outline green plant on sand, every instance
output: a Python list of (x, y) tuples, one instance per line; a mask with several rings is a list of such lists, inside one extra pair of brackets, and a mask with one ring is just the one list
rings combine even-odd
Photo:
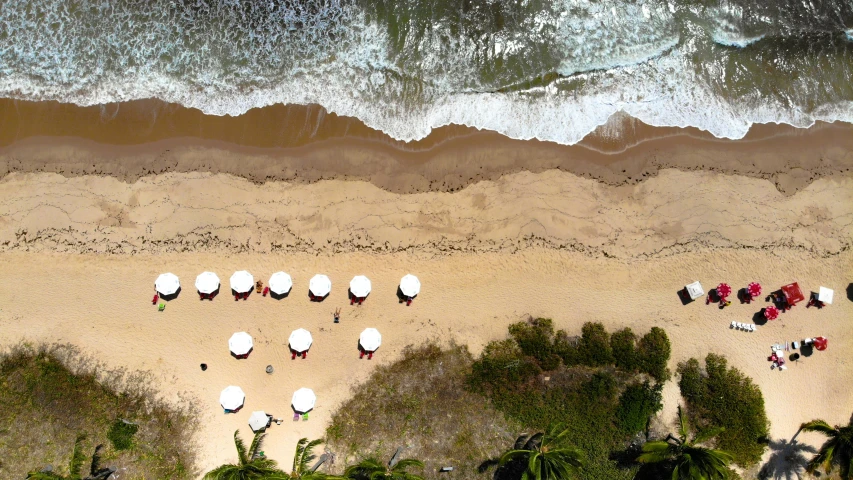
[(689, 430), (686, 418), (679, 405), (678, 412), (679, 425), (678, 438), (669, 433), (665, 440), (647, 442), (642, 448), (642, 452), (637, 458), (637, 462), (654, 464), (665, 463), (671, 470), (671, 480), (725, 480), (729, 475), (728, 465), (734, 460), (729, 453), (722, 451), (700, 446), (721, 432), (723, 428), (715, 428), (704, 432), (696, 436), (692, 440), (688, 439)]
[(298, 442), (296, 446), (290, 478), (294, 479), (309, 480), (317, 480), (330, 479), (334, 477), (315, 471), (323, 462), (322, 458), (317, 464), (313, 466), (308, 465), (317, 458), (313, 453), (313, 449), (322, 443), (322, 440), (316, 439), (309, 442), (307, 438), (301, 438)]
[(346, 468), (343, 476), (348, 479), (353, 480), (424, 480), (421, 476), (411, 473), (407, 471), (410, 467), (423, 468), (424, 464), (420, 461), (415, 459), (396, 459), (401, 449), (399, 449), (388, 463), (384, 464), (374, 457), (369, 457), (362, 460), (358, 463), (350, 466)]
[(808, 463), (807, 468), (808, 473), (814, 474), (818, 468), (822, 468), (827, 475), (831, 474), (835, 465), (839, 466), (839, 475), (842, 480), (853, 480), (853, 416), (846, 426), (838, 426), (832, 427), (826, 422), (822, 420), (813, 420), (801, 425), (800, 429), (809, 432), (817, 432), (825, 435), (827, 439), (818, 452)]
[(224, 464), (205, 474), (204, 480), (241, 480), (264, 479), (271, 480), (288, 479), (291, 477), (277, 467), (277, 462), (266, 457), (261, 450), (262, 442), (265, 434), (260, 432), (256, 433), (248, 450), (239, 434), (239, 430), (234, 432), (234, 438), (235, 445), (238, 455), (238, 462), (234, 464)]

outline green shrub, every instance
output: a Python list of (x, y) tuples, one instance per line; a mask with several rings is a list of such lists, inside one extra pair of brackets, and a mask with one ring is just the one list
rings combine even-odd
[(485, 348), (479, 359), (472, 364), (472, 372), (469, 383), (475, 391), (486, 392), (494, 389), (501, 390), (516, 384), (522, 384), (539, 374), (541, 370), (536, 363), (525, 357), (515, 341), (511, 339), (490, 342)]
[(615, 331), (610, 338), (610, 344), (616, 367), (628, 372), (634, 372), (638, 370), (637, 347), (636, 349), (637, 337), (630, 328)]
[(516, 342), (524, 355), (535, 358), (542, 370), (553, 370), (559, 367), (560, 362), (560, 358), (555, 352), (553, 340), (554, 333), (552, 319), (538, 318), (516, 323), (509, 326), (509, 332)]
[(660, 382), (667, 381), (670, 377), (670, 372), (667, 367), (671, 352), (671, 346), (665, 331), (658, 327), (652, 327), (652, 329), (640, 339), (638, 350), (638, 366), (641, 372), (647, 373)]
[(764, 442), (769, 432), (769, 424), (765, 410), (763, 397), (760, 390), (750, 379), (734, 368), (728, 368), (726, 359), (720, 355), (710, 354), (706, 357), (704, 372), (700, 367), (699, 361), (693, 358), (678, 365), (678, 372), (681, 377), (679, 383), (681, 393), (687, 402), (689, 418), (698, 431), (713, 427), (724, 427), (725, 429), (717, 438), (717, 448), (730, 452), (734, 457), (735, 462), (743, 467), (748, 467), (759, 462), (765, 448)]
[(619, 405), (616, 411), (617, 424), (626, 434), (633, 435), (646, 429), (649, 419), (662, 409), (662, 384), (651, 385), (647, 380), (641, 384), (635, 383), (628, 386), (621, 394), (619, 400)]
[(107, 433), (107, 437), (115, 449), (120, 451), (130, 449), (133, 445), (133, 437), (138, 430), (138, 425), (131, 423), (127, 423), (120, 419), (116, 419), (111, 426)]
[(614, 365), (614, 360), (611, 348), (609, 335), (602, 324), (597, 322), (586, 322), (582, 328), (582, 335), (578, 345), (579, 363), (584, 365), (593, 366), (599, 366)]

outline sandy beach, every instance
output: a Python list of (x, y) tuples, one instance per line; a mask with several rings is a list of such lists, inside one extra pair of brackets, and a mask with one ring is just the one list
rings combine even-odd
[[(155, 372), (164, 398), (192, 398), (201, 412), (201, 470), (233, 458), (232, 431), (248, 433), (249, 412), (261, 408), (287, 421), (270, 429), (266, 452), (286, 465), (298, 437), (321, 437), (333, 411), (376, 366), (394, 361), (405, 346), (431, 340), (467, 344), (476, 355), (488, 341), (505, 338), (507, 325), (530, 315), (553, 318), (556, 327), (577, 335), (585, 321), (602, 321), (611, 331), (626, 326), (642, 332), (655, 325), (665, 328), (674, 346), (670, 368), (689, 358), (719, 352), (761, 386), (774, 438), (791, 438), (800, 423), (818, 416), (832, 423), (846, 423), (853, 403), (850, 320), (853, 316), (853, 183), (852, 126), (836, 124), (798, 131), (784, 127), (758, 126), (750, 138), (736, 142), (716, 140), (691, 131), (638, 126), (618, 142), (604, 130), (577, 147), (508, 139), (455, 126), (418, 145), (399, 145), (377, 136), (331, 134), (289, 147), (163, 134), (122, 142), (120, 132), (53, 138), (62, 125), (40, 131), (31, 124), (19, 138), (4, 137), (0, 155), (0, 283), (13, 287), (0, 290), (0, 341), (7, 346), (21, 341), (71, 343), (109, 365)], [(675, 292), (696, 279), (708, 289), (725, 280), (737, 289), (757, 280), (770, 290), (795, 280), (807, 291), (823, 286), (836, 290), (835, 304), (819, 311), (799, 306), (750, 334), (728, 328), (732, 321), (750, 322), (765, 302), (719, 309), (699, 301), (683, 306)], [(274, 271), (285, 270), (295, 279), (292, 295), (280, 301), (258, 296), (236, 303), (225, 290), (214, 302), (200, 302), (191, 284), (204, 269), (217, 272), (223, 281), (242, 268), (265, 282)], [(771, 344), (819, 335), (830, 338), (830, 348), (804, 359), (784, 372), (772, 371), (766, 359)], [(180, 276), (184, 291), (161, 312), (150, 304), (155, 276), (168, 270)], [(313, 388), (320, 399), (308, 422), (290, 422), (291, 392), (302, 386)], [(310, 329), (316, 340), (306, 360), (290, 360), (286, 337), (299, 327)], [(246, 407), (237, 415), (223, 415), (217, 395), (228, 384), (239, 384), (247, 393)], [(405, 273), (418, 274), (424, 289), (411, 307), (399, 306), (394, 290)], [(347, 282), (358, 273), (371, 278), (374, 290), (362, 307), (350, 307), (346, 298)], [(383, 333), (383, 345), (372, 361), (358, 359), (357, 336), (367, 326)], [(243, 329), (255, 337), (255, 349), (247, 360), (232, 359), (226, 346), (229, 335)], [(332, 295), (323, 303), (308, 302), (307, 283), (314, 273), (327, 273), (333, 281)], [(667, 383), (661, 422), (671, 421), (680, 399), (676, 382)], [(334, 308), (343, 307), (341, 324), (331, 322)]]

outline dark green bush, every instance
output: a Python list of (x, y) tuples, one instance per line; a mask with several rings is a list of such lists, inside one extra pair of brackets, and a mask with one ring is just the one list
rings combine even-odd
[(641, 384), (635, 383), (628, 386), (621, 394), (616, 412), (617, 425), (627, 434), (632, 435), (646, 430), (649, 419), (662, 409), (662, 384), (651, 385), (647, 380)]
[(553, 339), (554, 333), (552, 319), (538, 318), (523, 322), (519, 322), (509, 326), (509, 333), (515, 340), (524, 355), (535, 358), (542, 370), (552, 370), (558, 368), (560, 363), (560, 358), (555, 352)]
[(638, 350), (638, 366), (641, 372), (647, 373), (660, 382), (664, 382), (670, 378), (670, 372), (667, 367), (671, 352), (671, 346), (665, 331), (658, 327), (652, 327), (652, 329), (640, 339)]
[(116, 419), (111, 426), (107, 433), (107, 437), (116, 450), (125, 450), (130, 449), (133, 445), (133, 437), (138, 430), (138, 425), (131, 423), (127, 423), (120, 419)]
[(472, 364), (472, 372), (469, 383), (474, 390), (480, 392), (510, 388), (514, 385), (525, 383), (541, 372), (539, 366), (524, 355), (514, 340), (506, 339), (507, 340), (490, 342), (485, 348), (479, 359)]
[(678, 365), (678, 372), (681, 377), (679, 384), (681, 392), (687, 403), (687, 411), (692, 424), (700, 431), (713, 427), (724, 427), (725, 429), (717, 438), (716, 447), (729, 452), (734, 456), (735, 462), (743, 467), (748, 467), (755, 464), (760, 460), (765, 448), (764, 442), (769, 432), (769, 423), (765, 411), (763, 397), (760, 390), (750, 379), (734, 368), (728, 368), (726, 359), (720, 355), (710, 354), (706, 357), (704, 372), (700, 367), (699, 361), (693, 358)]
[(599, 366), (614, 365), (614, 360), (611, 348), (609, 335), (602, 324), (597, 322), (586, 322), (582, 328), (582, 335), (578, 345), (579, 363), (584, 365), (593, 366)]
[(637, 347), (636, 349), (637, 337), (630, 328), (615, 331), (610, 338), (610, 342), (613, 358), (614, 356), (616, 366), (626, 372), (634, 372), (638, 370)]

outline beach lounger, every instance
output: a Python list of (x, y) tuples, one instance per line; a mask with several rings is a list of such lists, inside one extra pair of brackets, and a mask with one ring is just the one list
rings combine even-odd
[(158, 295), (155, 294), (153, 298), (152, 303), (154, 305), (156, 305), (159, 299)]
[(301, 419), (301, 415), (298, 413), (294, 413), (293, 420), (294, 421), (299, 421)]
[(158, 311), (164, 311), (166, 307), (166, 304), (164, 303), (160, 303), (158, 309)]
[(307, 351), (303, 351), (301, 355), (302, 357), (302, 359), (306, 359), (307, 355)]
[(796, 341), (792, 342), (792, 348), (795, 349), (799, 349), (800, 347), (800, 343)]
[(754, 324), (750, 324), (750, 331), (755, 332), (756, 330), (756, 325)]
[(307, 412), (302, 414), (302, 420), (304, 421), (308, 421), (309, 417), (309, 415)]
[(787, 370), (788, 367), (783, 365), (779, 366), (779, 368), (780, 371)]
[(373, 352), (371, 351), (372, 352), (368, 352), (368, 360), (371, 360), (372, 358)]
[(358, 358), (362, 359), (364, 357), (365, 353), (365, 351), (364, 350), (360, 350), (360, 357)]
[(737, 328), (737, 323), (736, 321), (732, 321), (731, 324), (731, 328)]
[(243, 300), (247, 300), (249, 297), (250, 292), (247, 292), (243, 294)]
[(234, 297), (235, 297), (235, 301), (239, 301), (240, 297), (240, 294), (235, 294)]
[(297, 354), (297, 352), (296, 351), (292, 351), (292, 360), (296, 358)]
[(265, 298), (270, 291), (269, 287), (265, 287), (263, 291), (263, 295)]

